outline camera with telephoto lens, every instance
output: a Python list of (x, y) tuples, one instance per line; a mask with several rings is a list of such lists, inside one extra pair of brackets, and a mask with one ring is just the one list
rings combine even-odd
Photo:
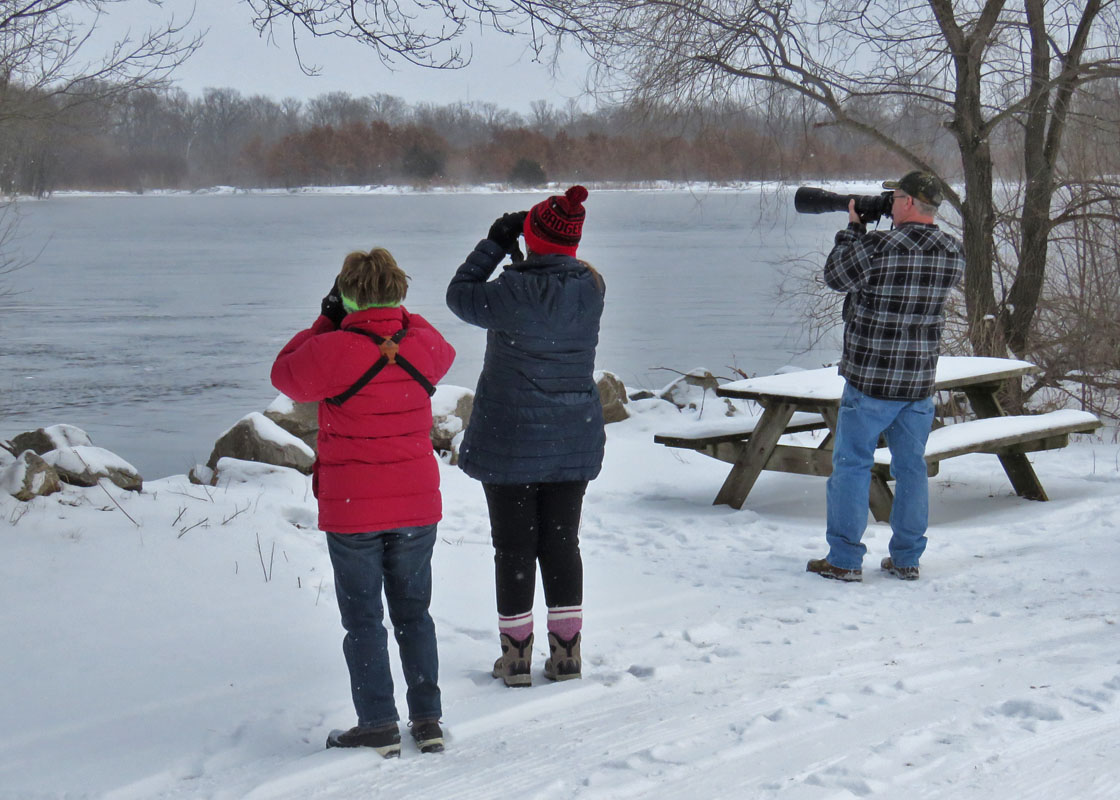
[(886, 191), (878, 195), (868, 196), (849, 194), (839, 194), (815, 187), (801, 187), (796, 190), (794, 201), (795, 210), (800, 213), (817, 214), (837, 211), (848, 212), (849, 201), (855, 199), (855, 211), (864, 223), (877, 222), (882, 216), (891, 217), (892, 213), (893, 191)]

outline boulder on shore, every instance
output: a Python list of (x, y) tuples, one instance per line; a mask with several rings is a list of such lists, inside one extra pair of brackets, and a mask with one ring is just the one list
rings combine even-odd
[(459, 446), (473, 410), (474, 392), (467, 388), (450, 385), (439, 385), (432, 399), (433, 423), (430, 433), (433, 447), (437, 452), (449, 454), (449, 463), (457, 465)]
[(316, 457), (315, 451), (302, 440), (284, 429), (261, 413), (252, 412), (222, 434), (216, 442), (206, 465), (212, 470), (216, 468), (219, 460), (223, 457), (293, 468), (305, 474), (310, 474)]
[(717, 379), (707, 368), (694, 369), (667, 385), (657, 393), (657, 397), (671, 402), (681, 410), (697, 410), (706, 412), (706, 417), (716, 414), (730, 417), (740, 412), (729, 399), (718, 397), (715, 393), (718, 383)]
[(88, 434), (83, 430), (75, 426), (63, 424), (59, 424), (16, 435), (11, 441), (12, 450), (17, 454), (29, 449), (37, 454), (42, 455), (58, 448), (84, 446), (92, 446), (92, 442)]
[(132, 491), (142, 491), (143, 481), (135, 467), (112, 452), (99, 447), (78, 445), (70, 447), (60, 447), (43, 454), (42, 459), (57, 471), (59, 477), (63, 482), (74, 485), (88, 487), (96, 486), (101, 478), (107, 478), (120, 488)]
[(188, 472), (188, 480), (191, 484), (198, 485), (216, 485), (216, 470), (201, 464), (195, 464)]
[(31, 450), (25, 450), (0, 472), (0, 487), (18, 500), (26, 502), (38, 496), (46, 496), (61, 490), (61, 482), (57, 471), (52, 467), (39, 455)]
[(216, 486), (241, 483), (258, 484), (265, 483), (275, 487), (285, 486), (294, 494), (301, 492), (310, 497), (310, 483), (305, 475), (291, 468), (255, 461), (247, 461), (229, 457), (221, 457), (214, 468), (211, 484)]
[(294, 436), (300, 439), (313, 450), (317, 448), (318, 420), (318, 402), (297, 402), (292, 400), (281, 393), (264, 411), (263, 415)]
[(626, 407), (628, 400), (624, 384), (617, 376), (610, 372), (604, 371), (597, 371), (594, 376), (597, 385), (600, 401), (603, 408), (604, 420), (606, 424), (622, 421), (629, 417), (629, 413)]

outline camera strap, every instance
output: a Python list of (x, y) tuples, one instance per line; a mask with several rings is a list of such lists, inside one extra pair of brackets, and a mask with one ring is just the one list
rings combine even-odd
[(376, 343), (381, 354), (377, 361), (345, 391), (333, 397), (326, 398), (325, 402), (335, 406), (340, 406), (358, 392), (389, 364), (395, 364), (399, 366), (423, 387), (428, 395), (432, 396), (436, 390), (434, 385), (413, 365), (403, 356), (399, 355), (399, 344), (407, 334), (408, 328), (402, 328), (388, 338), (366, 331), (350, 328), (345, 331), (367, 337)]

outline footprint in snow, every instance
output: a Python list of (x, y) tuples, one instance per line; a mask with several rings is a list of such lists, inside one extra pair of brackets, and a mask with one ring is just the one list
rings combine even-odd
[(448, 626), (453, 633), (460, 635), (475, 641), (486, 642), (491, 642), (494, 638), (494, 634), (492, 630), (488, 629), (478, 629), (456, 626)]
[(316, 530), (318, 526), (317, 512), (306, 506), (288, 506), (283, 508), (281, 512), (282, 516), (288, 523), (301, 530)]
[(1113, 693), (1106, 690), (1092, 690), (1079, 687), (1073, 690), (1072, 694), (1067, 696), (1068, 699), (1077, 704), (1093, 711), (1101, 712), (1105, 711), (1105, 706), (1110, 705), (1113, 699)]
[(1011, 719), (1017, 719), (1022, 720), (1021, 727), (1034, 733), (1039, 722), (1052, 722), (1062, 720), (1064, 717), (1056, 707), (1021, 699), (1014, 699), (1007, 701), (987, 713), (991, 716), (1001, 716)]
[(857, 796), (867, 796), (873, 793), (873, 788), (865, 779), (845, 768), (837, 766), (832, 766), (825, 770), (810, 775), (805, 778), (805, 784), (827, 787), (834, 787), (844, 789)]
[(683, 639), (699, 648), (706, 648), (715, 646), (728, 639), (732, 633), (729, 629), (718, 623), (712, 622), (697, 627), (688, 629), (683, 632)]

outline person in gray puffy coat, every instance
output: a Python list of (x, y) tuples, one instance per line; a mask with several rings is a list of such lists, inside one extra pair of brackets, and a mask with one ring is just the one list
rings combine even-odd
[[(582, 563), (579, 548), (579, 526), (584, 492), (601, 468), (605, 443), (603, 414), (593, 373), (605, 288), (602, 277), (591, 266), (575, 257), (582, 233), (586, 188), (577, 185), (524, 211), (501, 216), (458, 269), (447, 290), (447, 305), (460, 319), (487, 329), (487, 347), (470, 420), (460, 450), (459, 467), (483, 484), (491, 521), (501, 653), (492, 673), (510, 686), (530, 686), (535, 580), (538, 562), (548, 611), (549, 656), (543, 669), (547, 679), (562, 680), (581, 677)], [(494, 281), (488, 279), (508, 254), (514, 259)], [(528, 254), (522, 261), (518, 241), (524, 234)]]

